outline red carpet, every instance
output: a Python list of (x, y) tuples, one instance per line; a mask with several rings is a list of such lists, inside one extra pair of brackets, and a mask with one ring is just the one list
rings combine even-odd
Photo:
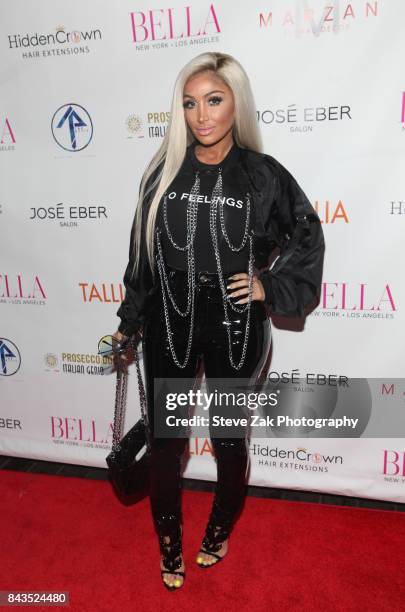
[[(193, 561), (199, 545), (212, 500), (212, 494), (184, 491), (183, 497), (185, 521), (184, 549), (187, 568), (186, 583), (179, 592), (168, 592), (161, 583), (158, 562), (158, 545), (151, 521), (148, 498), (131, 507), (124, 507), (114, 496), (109, 482), (2, 470), (0, 474), (2, 556), (0, 590), (69, 590), (71, 604), (63, 609), (74, 611), (154, 611), (163, 608), (167, 611), (197, 610), (296, 611), (403, 611), (405, 607), (405, 513), (322, 505), (309, 503), (247, 498), (245, 509), (233, 532), (227, 558), (217, 567), (205, 570), (197, 567)], [(48, 611), (56, 607), (39, 607)]]

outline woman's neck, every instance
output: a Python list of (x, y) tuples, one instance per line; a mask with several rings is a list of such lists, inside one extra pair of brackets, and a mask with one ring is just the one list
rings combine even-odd
[(226, 141), (222, 140), (215, 144), (210, 146), (205, 146), (200, 144), (196, 144), (194, 150), (196, 156), (199, 161), (206, 164), (219, 164), (226, 156), (232, 147), (234, 143), (232, 136), (226, 139)]

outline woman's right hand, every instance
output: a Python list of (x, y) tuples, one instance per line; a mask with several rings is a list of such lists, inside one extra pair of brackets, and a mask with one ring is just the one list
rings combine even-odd
[[(119, 367), (127, 373), (128, 366), (133, 360), (133, 356), (132, 351), (128, 350), (122, 353), (117, 354), (113, 354), (113, 371), (116, 371)], [(121, 343), (129, 338), (118, 330), (112, 334), (112, 338), (116, 340), (117, 342)]]
[(124, 340), (128, 338), (128, 336), (126, 336), (119, 331), (117, 330), (113, 335), (112, 333), (112, 337), (116, 339), (118, 342), (122, 342)]

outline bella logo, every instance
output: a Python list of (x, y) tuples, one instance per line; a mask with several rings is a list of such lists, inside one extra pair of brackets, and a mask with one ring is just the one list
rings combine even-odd
[(405, 452), (399, 452), (392, 450), (384, 450), (383, 473), (385, 475), (395, 476), (397, 475), (405, 477)]
[(7, 274), (3, 275), (0, 274), (0, 292), (0, 298), (22, 298), (31, 299), (40, 297), (45, 299), (46, 295), (40, 280), (38, 276), (36, 276), (28, 282), (29, 281), (23, 281), (22, 275), (17, 275), (16, 277), (12, 277)]
[[(353, 288), (346, 282), (340, 283), (324, 282), (322, 288), (322, 307), (326, 309), (339, 309), (355, 311), (375, 311), (380, 312), (388, 309), (396, 312), (396, 308), (391, 290), (389, 284), (385, 285), (380, 296), (375, 299), (375, 295), (370, 297), (370, 288), (366, 296), (367, 283), (359, 283), (358, 287)], [(335, 302), (330, 304), (331, 299)]]
[[(195, 25), (196, 19), (192, 18), (191, 7), (187, 6), (182, 9), (166, 8), (132, 12), (130, 13), (133, 43), (141, 43), (147, 41), (154, 41), (171, 40), (196, 36), (206, 36), (213, 29), (216, 33), (220, 33), (220, 28), (213, 4), (210, 4), (208, 11), (208, 15), (203, 23), (199, 22), (200, 30), (192, 32)], [(181, 30), (180, 34), (175, 31), (177, 28)]]
[(83, 442), (107, 443), (112, 436), (112, 425), (111, 422), (101, 435), (101, 441), (98, 437), (99, 433), (97, 430), (95, 419), (89, 420), (83, 418), (51, 416), (51, 434), (52, 438), (57, 439), (74, 440)]

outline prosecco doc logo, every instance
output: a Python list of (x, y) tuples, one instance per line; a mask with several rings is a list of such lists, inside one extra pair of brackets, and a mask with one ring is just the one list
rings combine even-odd
[(60, 354), (60, 359), (56, 353), (48, 353), (44, 356), (45, 370), (49, 372), (78, 375), (103, 376), (112, 372), (113, 361), (112, 356), (108, 355), (95, 354), (91, 353), (72, 353), (64, 352)]
[(168, 124), (170, 117), (170, 113), (167, 111), (162, 111), (158, 112), (152, 111), (147, 113), (146, 117), (135, 114), (131, 114), (126, 118), (125, 122), (127, 134), (127, 138), (132, 138), (143, 139), (147, 137), (150, 139), (163, 138), (166, 133)]

